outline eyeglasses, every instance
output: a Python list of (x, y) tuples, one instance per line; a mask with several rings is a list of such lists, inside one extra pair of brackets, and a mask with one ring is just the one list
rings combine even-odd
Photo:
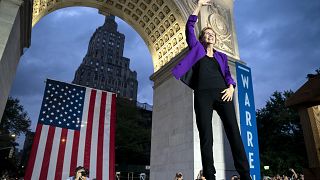
[(205, 35), (210, 36), (215, 36), (215, 33), (213, 33), (205, 32)]

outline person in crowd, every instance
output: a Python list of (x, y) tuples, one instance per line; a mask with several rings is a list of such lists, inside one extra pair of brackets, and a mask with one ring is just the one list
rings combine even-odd
[(239, 180), (241, 179), (237, 176), (239, 175), (233, 175), (231, 178), (231, 180)]
[(174, 180), (183, 180), (183, 174), (181, 172), (177, 172), (175, 176)]
[(89, 176), (89, 170), (88, 170), (85, 168), (81, 166), (79, 166), (75, 169), (75, 173), (74, 176), (68, 178), (67, 180), (90, 180), (88, 176)]
[(200, 170), (197, 176), (197, 179), (195, 180), (206, 180), (204, 176), (203, 175), (203, 170)]

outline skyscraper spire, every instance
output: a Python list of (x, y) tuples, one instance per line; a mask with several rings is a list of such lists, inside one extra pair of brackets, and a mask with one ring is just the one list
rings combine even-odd
[(119, 96), (129, 98), (133, 100), (137, 100), (137, 90), (138, 86), (137, 77), (137, 73), (129, 69), (130, 62), (130, 58), (123, 57), (123, 53), (125, 37), (124, 34), (117, 31), (117, 24), (115, 21), (115, 16), (111, 15), (106, 16), (104, 24), (96, 29), (90, 40), (87, 53), (84, 58), (83, 61), (77, 70), (74, 77), (73, 83), (90, 87), (118, 93)]

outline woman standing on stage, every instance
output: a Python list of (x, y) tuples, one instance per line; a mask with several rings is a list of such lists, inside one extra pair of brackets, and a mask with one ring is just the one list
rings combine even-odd
[(215, 33), (211, 27), (204, 28), (200, 33), (199, 40), (196, 39), (194, 31), (194, 27), (198, 17), (201, 7), (205, 5), (210, 5), (210, 0), (199, 0), (197, 6), (192, 15), (189, 16), (186, 26), (186, 33), (187, 43), (190, 50), (188, 54), (176, 65), (172, 71), (173, 75), (178, 79), (182, 80), (186, 84), (194, 90), (194, 107), (196, 115), (196, 121), (199, 133), (203, 172), (204, 177), (208, 180), (215, 180), (215, 175), (216, 171), (214, 166), (213, 157), (213, 146), (212, 117), (213, 110), (216, 110), (222, 121), (228, 139), (231, 147), (235, 167), (239, 174), (240, 174), (241, 180), (250, 180), (249, 166), (240, 134), (235, 113), (234, 105), (232, 100), (234, 91), (236, 84), (232, 78), (229, 70), (227, 57), (225, 53), (219, 52), (214, 49), (214, 45), (216, 42), (216, 37)]

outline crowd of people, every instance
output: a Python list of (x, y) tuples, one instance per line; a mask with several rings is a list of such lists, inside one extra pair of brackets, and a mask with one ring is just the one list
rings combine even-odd
[(265, 176), (264, 175), (263, 180), (304, 180), (304, 175), (299, 173), (296, 173), (294, 169), (290, 168), (289, 171), (292, 172), (288, 175), (283, 175), (277, 174), (274, 176)]
[[(274, 176), (263, 176), (263, 180), (304, 180), (304, 175), (302, 174), (296, 173), (294, 169), (290, 168), (290, 175), (280, 175), (278, 174)], [(205, 180), (207, 179), (203, 176), (203, 172), (201, 169), (198, 174), (196, 179), (194, 180)], [(183, 180), (183, 176), (182, 172), (177, 172), (175, 175), (174, 180)], [(238, 175), (232, 175), (230, 178), (230, 180), (239, 180), (242, 178)]]

